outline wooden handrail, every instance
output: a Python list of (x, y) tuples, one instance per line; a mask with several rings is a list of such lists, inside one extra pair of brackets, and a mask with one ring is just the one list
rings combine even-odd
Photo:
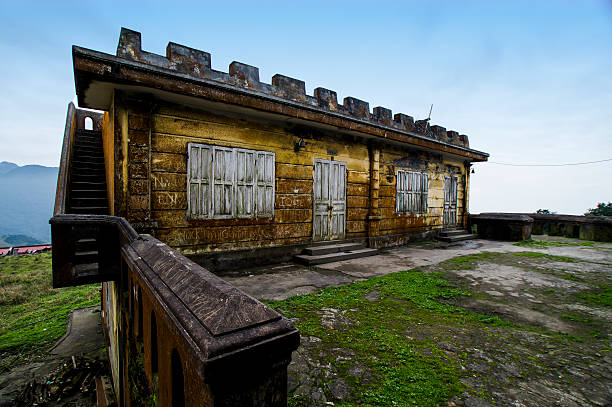
[(68, 106), (62, 149), (59, 167), (55, 202), (54, 209), (54, 215), (65, 214), (69, 197), (68, 187), (69, 187), (72, 152), (72, 147), (76, 126), (75, 119), (76, 109), (74, 103), (70, 102)]

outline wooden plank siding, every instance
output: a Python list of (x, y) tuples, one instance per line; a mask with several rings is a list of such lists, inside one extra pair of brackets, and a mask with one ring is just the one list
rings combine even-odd
[[(335, 135), (312, 134), (305, 137), (306, 146), (296, 153), (294, 146), (301, 136), (280, 126), (218, 115), (189, 108), (163, 104), (147, 110), (137, 103), (116, 99), (114, 115), (116, 170), (120, 180), (115, 186), (115, 209), (131, 222), (148, 222), (155, 237), (188, 255), (219, 250), (235, 250), (312, 242), (313, 202), (313, 167), (315, 158), (346, 162), (346, 238), (366, 237), (373, 232), (381, 236), (421, 231), (442, 226), (443, 179), (450, 169), (461, 172), (458, 179), (458, 213), (463, 214), (464, 164), (440, 159), (440, 155), (422, 153), (390, 147), (380, 147), (379, 171), (375, 171), (380, 180), (370, 183), (370, 158), (367, 141)], [(189, 143), (270, 152), (275, 154), (274, 214), (272, 218), (210, 219), (193, 219), (187, 215), (187, 172)], [(416, 171), (426, 171), (429, 176), (428, 212), (424, 214), (397, 214), (395, 210), (395, 172), (399, 167)], [(420, 167), (416, 168), (397, 166), (416, 157)], [(380, 227), (372, 229), (368, 226), (373, 213)], [(374, 196), (375, 202), (370, 206), (370, 188), (379, 188)], [(124, 192), (122, 203), (116, 194), (122, 187)]]

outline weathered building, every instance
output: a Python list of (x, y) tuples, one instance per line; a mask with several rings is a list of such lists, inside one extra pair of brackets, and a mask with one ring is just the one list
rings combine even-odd
[[(334, 91), (316, 87), (313, 97), (306, 94), (304, 81), (274, 74), (271, 85), (260, 81), (258, 68), (233, 61), (228, 73), (212, 70), (208, 53), (169, 42), (166, 57), (142, 51), (139, 33), (122, 28), (116, 56), (74, 46), (72, 55), (79, 106), (104, 111), (100, 114), (69, 105), (61, 157), (54, 216), (51, 220), (54, 288), (103, 281), (102, 306), (114, 387), (120, 406), (150, 396), (160, 405), (244, 406), (253, 405), (279, 406), (286, 405), (287, 367), (300, 335), (289, 320), (205, 270), (201, 264), (221, 267), (242, 258), (253, 265), (257, 259), (278, 260), (288, 257), (314, 241), (353, 240), (375, 248), (433, 236), (442, 228), (465, 225), (467, 218), (470, 162), (487, 160), (487, 154), (469, 148), (467, 136), (379, 107), (370, 110), (368, 103), (348, 96), (340, 105)], [(179, 253), (198, 259), (200, 266)]]
[(369, 103), (347, 96), (340, 105), (335, 91), (316, 87), (313, 97), (306, 94), (304, 81), (274, 74), (271, 85), (260, 81), (258, 68), (234, 61), (226, 73), (211, 69), (211, 54), (169, 42), (166, 57), (142, 51), (140, 33), (122, 28), (116, 56), (76, 47), (72, 48), (79, 106), (107, 111), (102, 129), (110, 214), (126, 217), (131, 224), (188, 255), (274, 247), (292, 249), (317, 240), (358, 239), (372, 247), (393, 245), (428, 236), (445, 227), (465, 224), (468, 200), (470, 162), (487, 160), (488, 154), (469, 148), (468, 137), (402, 114), (394, 114), (383, 106), (370, 110)]

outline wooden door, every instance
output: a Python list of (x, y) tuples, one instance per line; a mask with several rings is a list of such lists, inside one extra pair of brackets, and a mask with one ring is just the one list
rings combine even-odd
[(443, 219), (443, 223), (445, 227), (449, 227), (456, 226), (457, 222), (457, 189), (458, 181), (457, 177), (451, 176), (445, 176), (444, 181), (444, 200)]
[(319, 159), (315, 159), (314, 170), (314, 184), (313, 237), (313, 241), (341, 239), (345, 237), (346, 201), (346, 163), (342, 162)]

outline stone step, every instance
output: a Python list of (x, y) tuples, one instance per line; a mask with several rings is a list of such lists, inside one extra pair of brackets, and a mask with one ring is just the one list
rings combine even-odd
[(75, 196), (73, 193), (70, 197), (70, 206), (74, 208), (79, 207), (103, 207), (108, 206), (107, 196), (101, 197), (87, 197)]
[(307, 247), (303, 250), (303, 254), (312, 256), (321, 255), (339, 252), (343, 252), (356, 250), (363, 249), (363, 245), (356, 243), (341, 243), (339, 244), (330, 244), (318, 246), (313, 246)]
[(76, 251), (75, 254), (75, 260), (77, 264), (79, 264), (96, 263), (98, 259), (98, 251), (96, 250), (91, 250), (87, 251)]
[(70, 199), (77, 198), (107, 198), (107, 193), (106, 189), (100, 188), (92, 189), (94, 188), (84, 189), (76, 189), (72, 188), (70, 192)]
[(104, 182), (105, 184), (106, 179), (104, 174), (81, 173), (75, 173), (71, 174), (71, 181), (78, 183), (88, 182), (91, 183), (100, 183)]
[(466, 230), (462, 229), (444, 229), (439, 232), (439, 236), (445, 237), (461, 235), (469, 233)]
[(77, 240), (75, 244), (75, 250), (78, 252), (89, 252), (93, 251), (97, 253), (97, 240), (94, 238), (84, 238)]
[(98, 273), (98, 263), (96, 262), (94, 263), (76, 264), (75, 267), (76, 275), (79, 277), (86, 277), (99, 274)]
[(69, 213), (78, 214), (91, 214), (104, 215), (108, 215), (109, 211), (107, 206), (88, 207), (80, 206), (78, 207), (71, 207)]
[(440, 236), (439, 235), (438, 240), (451, 243), (459, 241), (469, 240), (477, 238), (477, 235), (473, 234), (468, 234), (467, 233), (463, 234), (450, 236)]
[(324, 264), (338, 261), (347, 260), (375, 255), (378, 253), (378, 249), (366, 248), (356, 250), (339, 252), (337, 252), (319, 255), (310, 255), (304, 254), (295, 256), (294, 259), (299, 262), (309, 265), (313, 265)]

